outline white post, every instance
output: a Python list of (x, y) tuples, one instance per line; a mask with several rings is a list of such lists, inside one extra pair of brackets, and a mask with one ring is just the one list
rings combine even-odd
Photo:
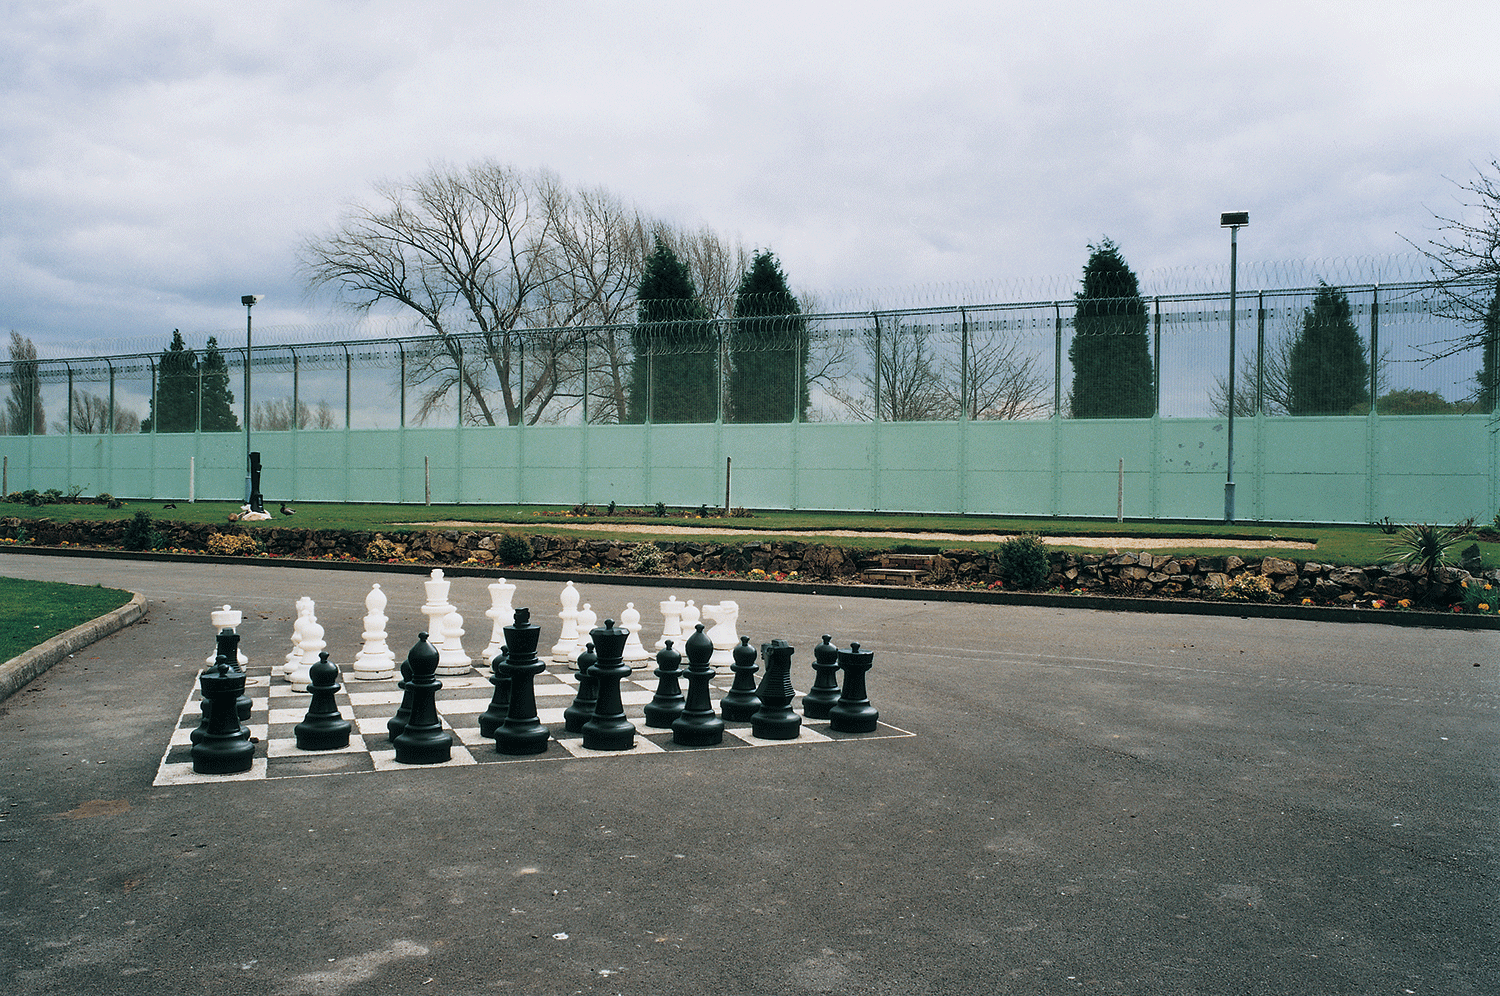
[(1117, 499), (1117, 522), (1123, 522), (1123, 456), (1119, 460), (1118, 480)]
[(195, 457), (190, 456), (188, 498), (189, 503), (195, 502)]

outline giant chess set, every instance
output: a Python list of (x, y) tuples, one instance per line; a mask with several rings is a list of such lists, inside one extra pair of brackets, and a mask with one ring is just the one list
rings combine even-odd
[(547, 648), (528, 608), (511, 606), (516, 586), (501, 579), (489, 585), (491, 637), (476, 661), (463, 647), (464, 618), (449, 600), (450, 581), (435, 569), (424, 583), (426, 628), (399, 664), (388, 642), (387, 594), (375, 583), (367, 596), (361, 648), (346, 665), (332, 662), (312, 598), (298, 599), (289, 652), (275, 665), (251, 663), (239, 649), (241, 613), (226, 605), (210, 614), (216, 643), (186, 702), (153, 784), (160, 785), (372, 772), (516, 761), (669, 753), (674, 751), (828, 743), (912, 735), (879, 719), (866, 689), (875, 654), (856, 643), (841, 649), (827, 636), (811, 651), (813, 679), (805, 694), (794, 689), (791, 646), (779, 638), (756, 646), (737, 632), (739, 606), (732, 600), (701, 606), (672, 597), (659, 603), (662, 635), (648, 649), (634, 602), (603, 623), (571, 581), (561, 589), (560, 637)]

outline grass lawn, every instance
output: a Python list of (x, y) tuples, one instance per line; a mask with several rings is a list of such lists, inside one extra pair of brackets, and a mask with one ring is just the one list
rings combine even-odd
[(132, 597), (130, 592), (96, 586), (78, 586), (54, 582), (41, 582), (0, 577), (0, 661), (6, 661), (55, 636), (123, 605)]
[[(273, 503), (271, 525), (387, 532), (423, 528), (419, 523), (457, 521), (479, 524), (472, 527), (532, 534), (569, 534), (628, 541), (663, 539), (630, 527), (671, 525), (685, 530), (671, 538), (721, 542), (763, 539), (771, 532), (792, 531), (808, 542), (826, 542), (857, 549), (926, 552), (955, 547), (994, 548), (994, 541), (830, 535), (833, 531), (874, 532), (938, 532), (967, 535), (1034, 533), (1057, 537), (1166, 537), (1178, 540), (1167, 551), (1187, 555), (1278, 556), (1336, 564), (1368, 565), (1389, 562), (1392, 537), (1371, 525), (1283, 524), (1138, 521), (1074, 520), (1039, 517), (790, 511), (755, 511), (748, 517), (695, 519), (690, 510), (672, 509), (665, 519), (651, 514), (652, 509), (618, 509), (611, 517), (604, 506), (592, 507), (592, 515), (572, 516), (568, 507), (525, 505), (451, 505), (307, 503), (296, 506), (294, 518), (281, 517)], [(0, 515), (68, 521), (76, 519), (127, 519), (143, 509), (155, 519), (218, 524), (240, 508), (238, 502), (179, 502), (169, 510), (160, 502), (132, 501), (119, 510), (88, 504), (30, 506), (14, 503), (0, 504)], [(1287, 550), (1262, 546), (1263, 540), (1303, 540), (1317, 543), (1313, 550)], [(1480, 543), (1485, 569), (1500, 566), (1500, 544)], [(1235, 540), (1233, 547), (1211, 547), (1193, 543), (1195, 539)], [(736, 537), (693, 532), (694, 527), (737, 530)], [(577, 529), (580, 524), (611, 526), (608, 533)], [(1079, 552), (1100, 552), (1100, 547), (1064, 547)]]

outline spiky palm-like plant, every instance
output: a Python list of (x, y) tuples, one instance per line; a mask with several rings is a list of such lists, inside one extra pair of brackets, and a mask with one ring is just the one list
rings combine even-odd
[(1450, 526), (1424, 523), (1415, 523), (1403, 527), (1388, 550), (1394, 557), (1395, 563), (1424, 568), (1430, 584), (1436, 581), (1438, 568), (1452, 564), (1452, 553), (1459, 543), (1470, 537), (1474, 527), (1473, 518)]

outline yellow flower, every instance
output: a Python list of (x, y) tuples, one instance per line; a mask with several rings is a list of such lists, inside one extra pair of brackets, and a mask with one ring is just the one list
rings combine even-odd
[(1477, 605), (1477, 609), (1482, 612), (1488, 612), (1490, 609), (1490, 605), (1487, 603), (1480, 603)]

